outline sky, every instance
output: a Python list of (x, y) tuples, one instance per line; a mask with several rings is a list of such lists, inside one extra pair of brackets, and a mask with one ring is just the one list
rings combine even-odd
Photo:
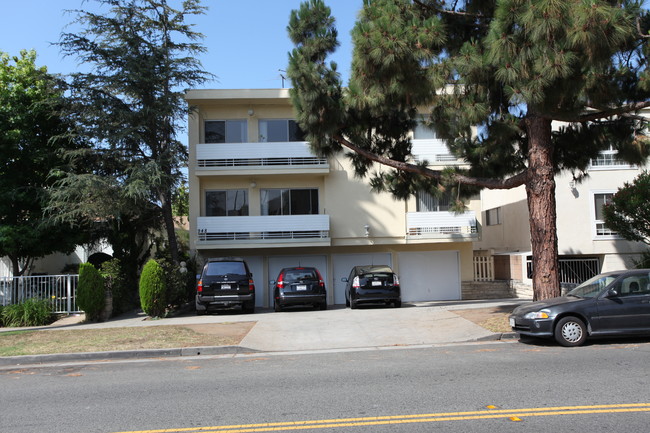
[[(281, 88), (283, 83), (282, 76), (288, 62), (288, 54), (293, 48), (286, 31), (291, 10), (300, 8), (301, 0), (203, 0), (202, 4), (209, 9), (204, 16), (190, 16), (187, 22), (195, 24), (194, 30), (204, 34), (205, 38), (202, 42), (208, 51), (200, 57), (204, 70), (216, 75), (216, 80), (204, 84), (201, 88), (226, 89), (238, 89)], [(35, 49), (37, 53), (37, 66), (47, 66), (49, 73), (66, 74), (77, 71), (80, 67), (74, 58), (62, 58), (59, 47), (51, 44), (58, 42), (61, 32), (74, 30), (68, 26), (76, 15), (64, 13), (65, 10), (82, 9), (95, 12), (102, 9), (98, 9), (96, 0), (0, 0), (3, 18), (0, 27), (0, 50), (13, 56), (18, 55), (21, 49)], [(336, 20), (341, 45), (331, 59), (336, 62), (345, 84), (349, 75), (351, 56), (350, 33), (363, 0), (325, 0)], [(179, 0), (168, 0), (171, 5), (179, 5)], [(285, 81), (283, 86), (288, 87), (289, 83)]]

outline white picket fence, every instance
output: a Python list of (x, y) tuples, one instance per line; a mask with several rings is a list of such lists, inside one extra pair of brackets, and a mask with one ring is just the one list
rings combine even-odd
[(43, 299), (47, 299), (51, 301), (53, 306), (53, 312), (58, 313), (76, 313), (80, 312), (76, 304), (76, 290), (78, 282), (78, 275), (45, 275), (41, 276), (0, 277), (0, 305), (4, 306), (19, 303), (31, 298)]

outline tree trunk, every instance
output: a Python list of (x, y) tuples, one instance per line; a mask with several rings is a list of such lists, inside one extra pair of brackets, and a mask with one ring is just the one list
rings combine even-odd
[(162, 212), (168, 239), (168, 244), (172, 262), (174, 265), (178, 265), (180, 261), (179, 256), (178, 243), (176, 238), (171, 199), (170, 194), (162, 194), (161, 200)]
[(553, 156), (554, 151), (551, 136), (551, 121), (532, 114), (526, 120), (529, 140), (528, 173), (526, 184), (527, 200), (530, 219), (530, 227), (533, 263), (533, 284), (534, 300), (546, 299), (560, 295), (560, 285), (557, 259), (558, 251), (556, 217), (555, 186)]

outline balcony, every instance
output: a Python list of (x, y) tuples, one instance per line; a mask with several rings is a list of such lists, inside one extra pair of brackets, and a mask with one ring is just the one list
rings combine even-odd
[(196, 175), (234, 175), (289, 174), (329, 174), (329, 164), (326, 158), (321, 158), (315, 155), (311, 150), (308, 142), (257, 142), (253, 143), (234, 143), (226, 144), (206, 143), (196, 144)]
[(440, 139), (414, 139), (412, 142), (412, 152), (417, 162), (427, 161), (432, 165), (441, 165), (439, 164), (449, 165), (449, 163), (462, 163), (462, 161), (458, 160), (449, 150), (445, 142)]
[(459, 214), (444, 211), (446, 212), (410, 212), (406, 214), (407, 234), (407, 239), (415, 240), (419, 239), (448, 238), (464, 238), (473, 239), (477, 237), (477, 223), (474, 210)]
[(197, 248), (251, 248), (270, 247), (330, 246), (329, 221), (329, 215), (285, 215), (281, 216), (263, 216), (197, 217)]

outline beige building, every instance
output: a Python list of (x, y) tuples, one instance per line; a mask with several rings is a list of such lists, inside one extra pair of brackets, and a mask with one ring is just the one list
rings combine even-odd
[[(195, 109), (189, 120), (190, 248), (197, 253), (199, 262), (211, 257), (236, 256), (246, 259), (255, 277), (257, 306), (272, 306), (269, 282), (276, 278), (280, 269), (287, 266), (316, 266), (325, 277), (329, 304), (343, 304), (345, 283), (341, 281), (355, 265), (382, 264), (391, 266), (399, 274), (403, 301), (452, 300), (462, 298), (462, 288), (474, 280), (473, 259), (473, 243), (478, 240), (476, 212), (480, 203), (478, 199), (469, 203), (472, 210), (458, 216), (448, 211), (448, 202), (422, 194), (407, 201), (398, 201), (388, 194), (373, 193), (367, 180), (358, 179), (343, 152), (325, 160), (312, 153), (296, 124), (287, 88), (262, 90), (189, 90), (186, 95), (187, 103)], [(423, 127), (414, 131), (414, 154), (439, 166), (461, 163), (448, 153), (446, 145)]]

